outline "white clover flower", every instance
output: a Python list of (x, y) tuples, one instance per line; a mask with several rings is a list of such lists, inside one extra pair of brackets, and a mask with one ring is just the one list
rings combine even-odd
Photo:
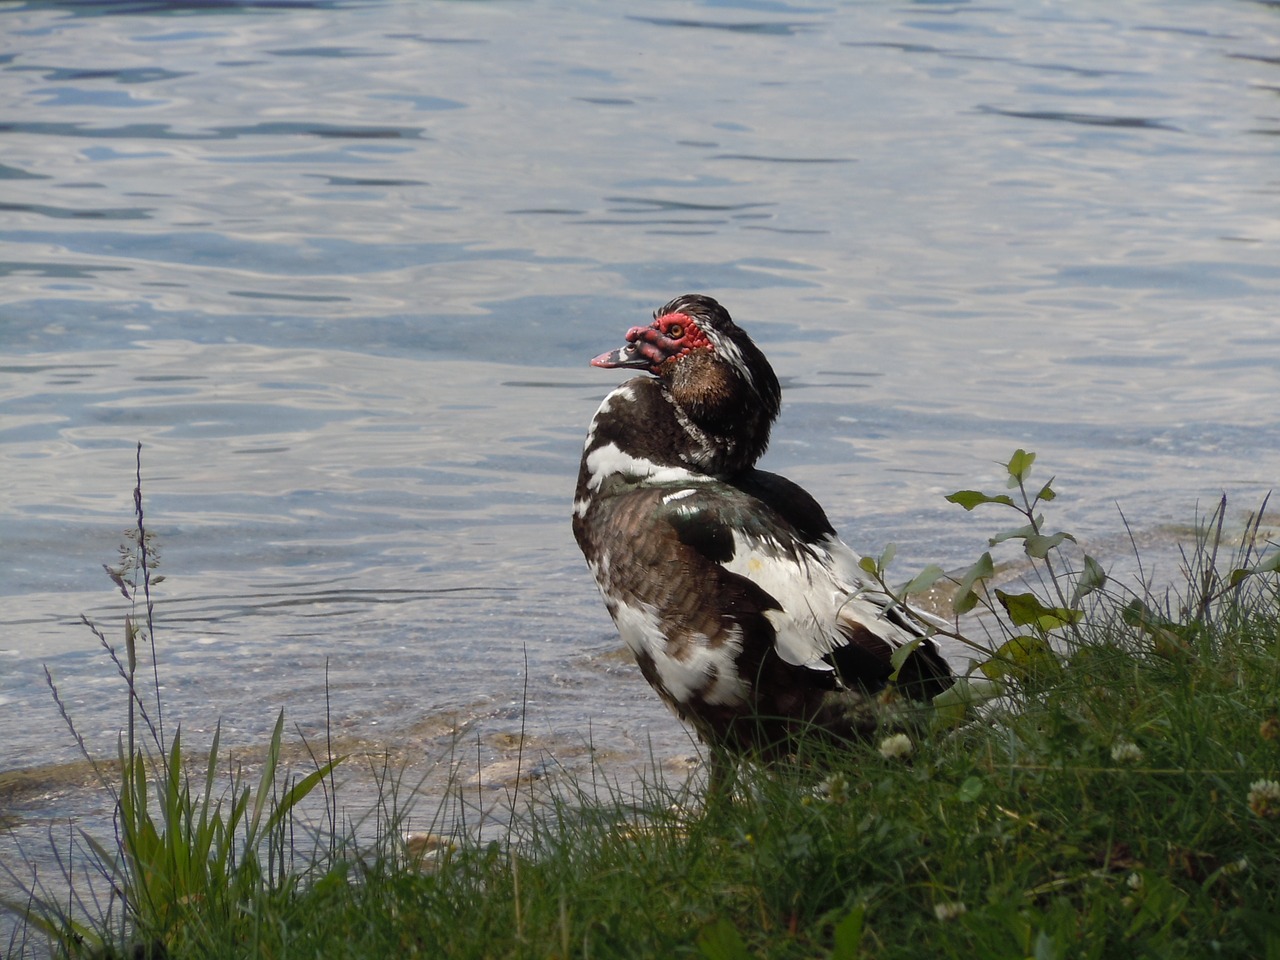
[(1117, 739), (1111, 747), (1111, 757), (1114, 762), (1121, 763), (1139, 763), (1144, 757), (1143, 751), (1135, 743), (1122, 739)]
[(1142, 876), (1136, 872), (1131, 872), (1126, 879), (1126, 883), (1129, 888), (1136, 891), (1142, 889), (1144, 882)]
[(935, 916), (939, 921), (948, 922), (956, 919), (967, 913), (967, 906), (962, 902), (940, 902), (934, 905)]
[(879, 746), (879, 753), (887, 759), (897, 759), (909, 756), (914, 750), (914, 745), (910, 737), (902, 732), (885, 738), (881, 742)]
[(1280, 783), (1274, 780), (1260, 779), (1251, 784), (1248, 794), (1248, 807), (1256, 816), (1266, 819), (1275, 819), (1280, 818)]
[(813, 797), (819, 800), (836, 804), (840, 804), (846, 801), (848, 797), (849, 783), (844, 775), (837, 773), (825, 779), (815, 786), (813, 790)]

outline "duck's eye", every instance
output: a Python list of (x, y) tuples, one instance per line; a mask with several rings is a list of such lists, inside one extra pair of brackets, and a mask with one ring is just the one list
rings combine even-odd
[(670, 339), (677, 340), (681, 339), (684, 334), (684, 329), (682, 325), (678, 323), (674, 323), (669, 326), (666, 331), (667, 335)]

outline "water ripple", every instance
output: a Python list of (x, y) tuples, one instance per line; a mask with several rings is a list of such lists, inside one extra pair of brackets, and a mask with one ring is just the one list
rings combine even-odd
[(165, 140), (188, 141), (233, 140), (244, 137), (308, 136), (332, 139), (398, 139), (411, 140), (424, 138), (423, 128), (350, 125), (297, 122), (262, 122), (257, 124), (216, 127), (210, 130), (180, 131), (165, 123), (138, 123), (113, 126), (93, 126), (81, 122), (24, 121), (0, 121), (0, 133), (26, 134), (54, 138), (62, 137), (137, 140)]
[(41, 204), (0, 203), (0, 211), (23, 212), (32, 213), (55, 219), (137, 220), (151, 219), (153, 208), (103, 208), (91, 209), (58, 207)]
[(1052, 110), (1016, 110), (999, 108), (987, 105), (977, 105), (976, 112), (1024, 119), (1041, 120), (1083, 125), (1122, 128), (1142, 128), (1182, 132), (1178, 127), (1164, 120), (1133, 116), (1120, 116)]
[(627, 19), (646, 23), (657, 26), (687, 29), (703, 29), (745, 34), (772, 36), (792, 36), (799, 33), (817, 29), (817, 24), (797, 22), (728, 22), (683, 18), (658, 17), (637, 15), (628, 15)]

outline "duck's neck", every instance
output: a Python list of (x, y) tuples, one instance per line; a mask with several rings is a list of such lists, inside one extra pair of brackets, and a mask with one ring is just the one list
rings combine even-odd
[(753, 466), (767, 449), (771, 427), (779, 412), (780, 393), (776, 378), (766, 362), (759, 372), (747, 377), (734, 368), (705, 354), (693, 354), (677, 364), (669, 377), (662, 378), (663, 389), (688, 440), (683, 456), (699, 471), (713, 475), (731, 476)]

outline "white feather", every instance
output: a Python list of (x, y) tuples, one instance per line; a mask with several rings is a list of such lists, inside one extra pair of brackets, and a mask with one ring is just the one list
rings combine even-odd
[(862, 622), (892, 645), (899, 646), (917, 636), (883, 617), (886, 597), (869, 588), (858, 576), (858, 557), (846, 544), (831, 536), (813, 545), (798, 546), (796, 558), (781, 550), (776, 542), (751, 538), (739, 531), (734, 532), (734, 556), (723, 565), (727, 570), (751, 580), (776, 600), (782, 609), (765, 611), (776, 633), (776, 649), (785, 662), (818, 670), (833, 670), (833, 665), (821, 659), (845, 643), (839, 628), (840, 621)]
[(713, 479), (705, 475), (694, 473), (686, 468), (660, 465), (645, 458), (635, 457), (622, 451), (615, 443), (609, 441), (586, 455), (586, 463), (589, 474), (588, 489), (595, 492), (607, 478), (615, 474), (650, 480), (655, 483), (683, 483), (687, 482), (706, 483)]
[(645, 656), (653, 662), (663, 689), (678, 703), (687, 703), (695, 692), (706, 702), (714, 704), (735, 704), (744, 702), (747, 692), (746, 686), (736, 673), (735, 660), (741, 648), (741, 634), (735, 628), (728, 642), (712, 648), (707, 637), (695, 635), (689, 638), (692, 642), (681, 644), (681, 658), (673, 657), (659, 619), (652, 606), (645, 604), (632, 605), (625, 603), (617, 603), (613, 618), (620, 635), (633, 654), (639, 657)]

